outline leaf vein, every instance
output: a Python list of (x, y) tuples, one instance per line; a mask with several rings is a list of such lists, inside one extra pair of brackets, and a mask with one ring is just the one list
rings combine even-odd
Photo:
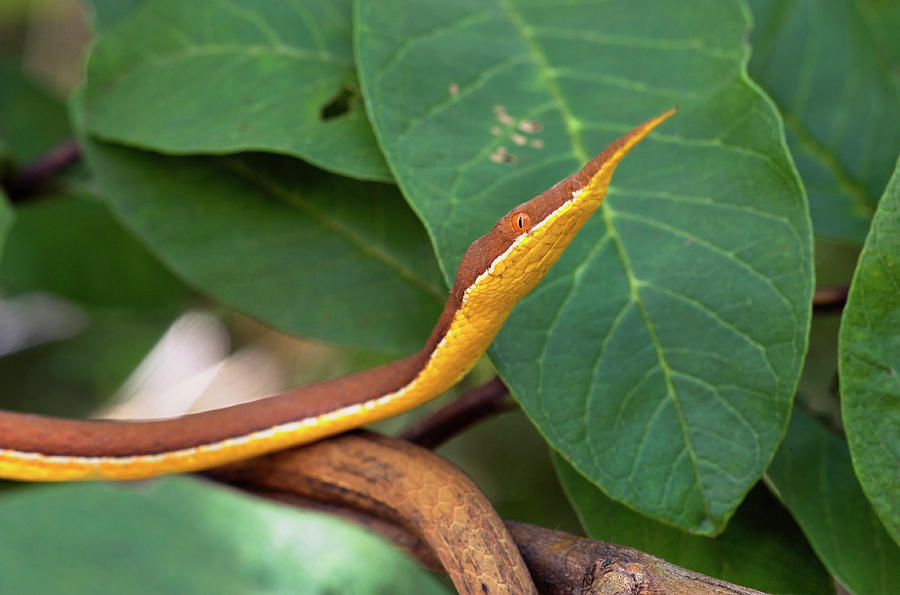
[(611, 213), (611, 217), (618, 217), (642, 223), (681, 238), (689, 240), (735, 263), (742, 269), (770, 288), (775, 295), (787, 308), (791, 312), (792, 318), (796, 323), (796, 314), (787, 295), (777, 288), (771, 279), (758, 270), (749, 263), (738, 257), (735, 253), (696, 236), (686, 231), (673, 227), (655, 219), (638, 215), (625, 211), (614, 211), (608, 208)]
[(694, 298), (674, 289), (668, 288), (651, 281), (641, 281), (642, 285), (654, 289), (686, 304), (701, 312), (710, 318), (716, 323), (736, 336), (743, 340), (757, 351), (766, 363), (766, 367), (772, 378), (777, 381), (777, 376), (768, 357), (768, 353), (766, 347), (760, 343), (747, 332), (728, 321), (723, 318), (712, 309)]
[(735, 61), (740, 60), (740, 54), (732, 51), (728, 51), (706, 44), (701, 38), (668, 39), (608, 34), (581, 28), (557, 29), (532, 25), (531, 29), (537, 36), (567, 40), (581, 40), (622, 47), (637, 47), (651, 49), (656, 49), (667, 52), (673, 50), (695, 51), (719, 59)]
[(649, 85), (641, 81), (624, 77), (595, 73), (591, 73), (565, 68), (553, 68), (553, 74), (558, 78), (564, 78), (572, 80), (586, 81), (598, 83), (615, 88), (655, 95), (684, 101), (690, 99), (695, 99), (699, 96), (694, 92), (683, 89), (661, 87)]

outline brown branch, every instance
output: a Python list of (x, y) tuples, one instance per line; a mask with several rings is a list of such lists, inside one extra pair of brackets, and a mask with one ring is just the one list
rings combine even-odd
[(430, 567), (438, 559), (461, 593), (535, 593), (531, 575), (542, 593), (563, 594), (585, 593), (608, 594), (756, 594), (760, 593), (686, 570), (634, 549), (572, 536), (564, 533), (513, 522), (504, 525), (481, 492), (462, 471), (431, 452), (403, 441), (363, 432), (354, 432), (307, 446), (212, 470), (208, 475), (220, 481), (278, 500), (304, 504), (312, 500), (399, 543)]
[(449, 404), (404, 430), (399, 437), (428, 449), (433, 449), (459, 433), (468, 426), (505, 410), (507, 406), (508, 389), (498, 376), (494, 379), (467, 392)]
[(425, 450), (403, 441), (363, 432), (353, 432), (303, 447), (215, 469), (208, 475), (228, 482), (259, 489), (280, 491), (359, 510), (401, 526), (427, 543), (460, 593), (536, 593), (533, 582), (515, 544), (487, 499), (468, 477), (450, 463)]
[(830, 286), (828, 287), (822, 287), (815, 290), (812, 303), (814, 312), (819, 313), (838, 311), (842, 310), (846, 302), (849, 290), (849, 286)]
[(583, 593), (603, 595), (643, 595), (656, 594), (679, 595), (760, 595), (760, 591), (738, 586), (676, 566), (656, 557), (632, 548), (574, 536), (563, 532), (507, 520), (506, 525), (518, 546), (535, 580), (539, 592), (557, 595)]
[(53, 147), (46, 153), (23, 168), (14, 175), (9, 185), (10, 199), (17, 200), (35, 195), (53, 178), (67, 168), (77, 162), (80, 158), (80, 149), (75, 139), (70, 139)]

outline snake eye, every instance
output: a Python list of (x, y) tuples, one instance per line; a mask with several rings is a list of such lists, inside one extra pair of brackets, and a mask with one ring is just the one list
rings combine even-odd
[(527, 231), (531, 226), (531, 219), (528, 213), (523, 211), (516, 211), (510, 217), (510, 222), (514, 231), (519, 232)]

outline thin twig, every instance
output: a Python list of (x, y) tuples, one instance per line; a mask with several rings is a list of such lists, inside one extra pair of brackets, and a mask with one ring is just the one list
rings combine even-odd
[(64, 170), (75, 163), (80, 159), (80, 149), (75, 139), (70, 139), (55, 146), (46, 153), (27, 165), (14, 175), (10, 183), (9, 191), (11, 199), (18, 200), (37, 194), (48, 182)]
[(849, 286), (830, 286), (828, 287), (822, 287), (815, 290), (812, 303), (814, 312), (819, 313), (838, 311), (842, 310), (846, 302), (849, 290)]
[(494, 379), (467, 392), (449, 404), (404, 430), (399, 437), (424, 448), (433, 449), (459, 433), (468, 426), (505, 410), (509, 390), (498, 376)]

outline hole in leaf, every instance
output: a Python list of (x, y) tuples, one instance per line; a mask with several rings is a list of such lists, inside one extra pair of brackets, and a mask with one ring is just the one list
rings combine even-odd
[(359, 92), (355, 85), (344, 84), (328, 102), (324, 104), (320, 110), (320, 118), (325, 121), (345, 115), (352, 109), (354, 104), (359, 96)]

